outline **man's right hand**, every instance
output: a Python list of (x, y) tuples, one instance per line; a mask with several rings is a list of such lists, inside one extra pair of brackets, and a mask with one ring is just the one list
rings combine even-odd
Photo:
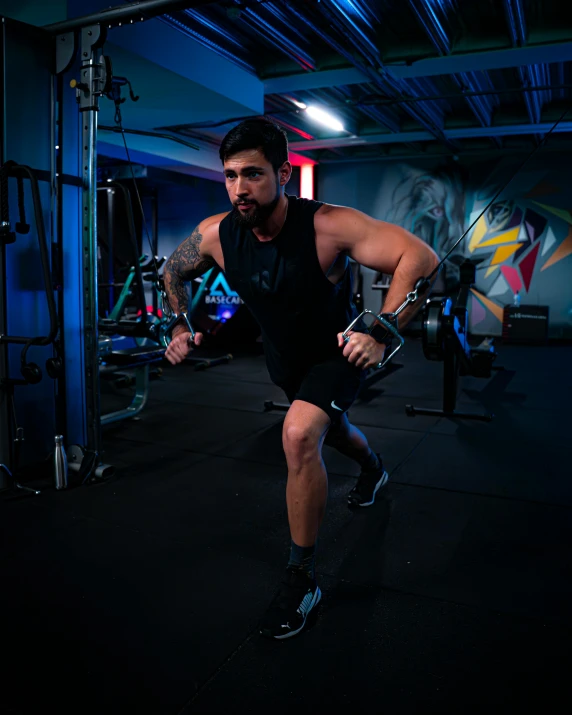
[(203, 334), (199, 332), (195, 332), (195, 339), (191, 341), (191, 333), (186, 330), (177, 332), (167, 347), (165, 352), (165, 356), (171, 364), (175, 365), (184, 361), (191, 352), (195, 346), (201, 345)]

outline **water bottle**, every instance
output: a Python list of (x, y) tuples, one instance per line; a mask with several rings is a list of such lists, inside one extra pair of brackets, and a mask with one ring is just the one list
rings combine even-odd
[(58, 434), (55, 438), (54, 463), (54, 470), (55, 488), (59, 490), (67, 488), (68, 484), (68, 468), (67, 459), (63, 443), (63, 436)]
[(521, 303), (521, 297), (519, 291), (517, 290), (514, 295), (513, 299), (513, 303), (515, 305), (513, 306), (520, 307)]

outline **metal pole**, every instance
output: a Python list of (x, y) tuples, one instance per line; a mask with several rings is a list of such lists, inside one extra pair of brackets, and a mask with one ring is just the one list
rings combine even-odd
[(45, 30), (52, 34), (57, 35), (80, 29), (95, 24), (103, 24), (109, 27), (146, 20), (170, 12), (198, 7), (214, 3), (214, 0), (143, 0), (142, 1), (109, 8), (100, 12), (44, 26)]
[(97, 170), (97, 119), (98, 105), (105, 79), (105, 68), (98, 62), (97, 51), (105, 42), (105, 31), (98, 25), (82, 28), (80, 45), (81, 59), (81, 78), (77, 86), (77, 94), (80, 106), (82, 149), (82, 178), (83, 182), (82, 203), (82, 273), (84, 361), (86, 406), (86, 446), (88, 450), (101, 452), (100, 403), (98, 350), (98, 311), (97, 212), (96, 208)]
[[(8, 389), (1, 383), (2, 378), (8, 378), (8, 347), (6, 343), (0, 343), (0, 461), (12, 468), (11, 449), (12, 431), (10, 427), (8, 396)], [(4, 17), (0, 24), (0, 125), (1, 129), (0, 142), (0, 167), (6, 161), (6, 112), (5, 99), (6, 83), (5, 62), (6, 58), (5, 47), (6, 36)], [(5, 246), (3, 241), (0, 245), (0, 334), (7, 333), (6, 296), (6, 282), (5, 277), (6, 265)], [(7, 485), (5, 473), (0, 470), (0, 489)]]
[[(158, 193), (156, 187), (153, 191), (151, 198), (152, 208), (152, 250), (154, 256), (158, 256)], [(152, 301), (154, 314), (157, 315), (158, 307), (158, 298), (157, 291), (153, 287), (152, 296)]]
[(107, 205), (107, 227), (108, 249), (107, 274), (107, 282), (110, 284), (108, 290), (108, 305), (109, 313), (114, 307), (116, 302), (115, 287), (115, 279), (113, 255), (114, 255), (114, 215), (115, 199), (114, 201), (115, 192), (112, 188), (106, 189)]

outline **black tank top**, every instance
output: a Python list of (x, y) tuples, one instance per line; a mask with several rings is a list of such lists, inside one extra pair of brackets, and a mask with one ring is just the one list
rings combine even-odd
[(356, 316), (357, 311), (352, 299), (352, 277), (348, 259), (343, 277), (334, 285), (324, 274), (317, 257), (314, 223), (314, 215), (323, 203), (311, 200), (288, 196), (288, 209), (284, 226), (275, 238), (266, 242), (259, 241), (250, 229), (240, 226), (235, 219), (236, 208), (220, 222), (219, 232), (225, 267), (225, 275), (231, 287), (238, 293), (261, 327), (266, 359), (271, 378), (279, 385), (309, 366), (340, 352), (337, 342), (337, 333), (342, 332)]

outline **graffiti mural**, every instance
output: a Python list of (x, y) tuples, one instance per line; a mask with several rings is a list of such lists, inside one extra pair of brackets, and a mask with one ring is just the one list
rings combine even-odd
[(572, 213), (561, 206), (572, 205), (566, 191), (562, 192), (558, 184), (551, 183), (544, 177), (533, 175), (521, 177), (519, 190), (513, 189), (511, 198), (495, 201), (479, 219), (478, 216), (490, 200), (486, 195), (494, 196), (495, 191), (492, 186), (473, 202), (468, 219), (468, 225), (477, 220), (467, 239), (464, 253), (478, 262), (477, 283), (473, 292), (471, 308), (471, 329), (478, 333), (480, 328), (486, 328), (490, 333), (498, 334), (502, 323), (504, 306), (517, 300), (519, 304), (546, 305), (550, 308), (552, 326), (561, 329), (552, 331), (553, 336), (564, 336), (572, 325), (572, 261), (561, 263), (572, 254)]
[(462, 234), (475, 223), (446, 265), (446, 290), (454, 290), (458, 277), (458, 265), (468, 256), (477, 263), (477, 279), (472, 295), (470, 309), (471, 329), (474, 334), (500, 335), (502, 331), (503, 308), (517, 300), (523, 305), (548, 305), (550, 310), (550, 337), (572, 337), (572, 201), (566, 169), (558, 166), (546, 167), (544, 161), (517, 176), (492, 204), (488, 205), (497, 192), (511, 177), (516, 167), (510, 160), (475, 164), (467, 170), (455, 164), (427, 169), (405, 164), (384, 167), (374, 207), (358, 206), (379, 218), (402, 226), (427, 242), (442, 257)]

